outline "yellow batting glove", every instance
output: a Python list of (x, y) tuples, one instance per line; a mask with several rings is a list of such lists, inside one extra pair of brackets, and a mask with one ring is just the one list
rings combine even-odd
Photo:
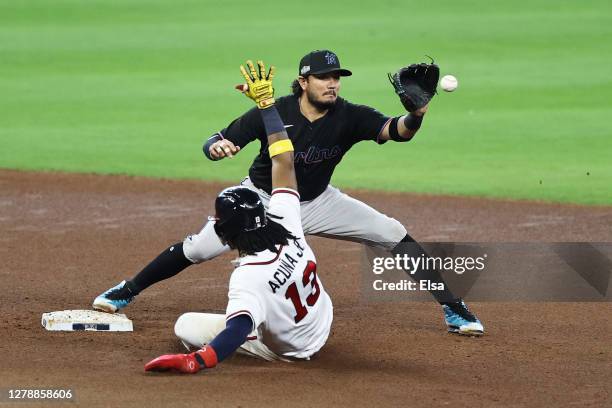
[(274, 90), (272, 85), (272, 81), (275, 71), (275, 67), (272, 65), (267, 76), (264, 63), (261, 61), (257, 61), (259, 72), (257, 72), (251, 60), (246, 62), (250, 72), (247, 72), (244, 66), (240, 65), (240, 70), (246, 81), (246, 88), (242, 86), (242, 92), (256, 103), (259, 109), (265, 109), (271, 106), (275, 103), (274, 96)]

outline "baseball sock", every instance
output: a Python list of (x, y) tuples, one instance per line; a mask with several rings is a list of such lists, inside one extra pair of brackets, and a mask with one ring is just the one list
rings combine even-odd
[(153, 284), (171, 277), (177, 274), (189, 266), (194, 264), (186, 258), (183, 252), (183, 242), (172, 245), (161, 253), (135, 276), (128, 283), (134, 296)]
[[(439, 290), (429, 291), (432, 295), (440, 304), (455, 303), (461, 300), (460, 298), (454, 295), (445, 282), (439, 271), (434, 269), (430, 270), (424, 270), (423, 268), (419, 268), (412, 273), (408, 273), (411, 278), (417, 282), (424, 280), (428, 280), (433, 283), (442, 283), (444, 286), (444, 290)], [(421, 245), (414, 240), (408, 233), (395, 248), (391, 251), (393, 255), (407, 255), (414, 258), (423, 257), (428, 257), (428, 255)], [(407, 242), (411, 245), (406, 245)]]

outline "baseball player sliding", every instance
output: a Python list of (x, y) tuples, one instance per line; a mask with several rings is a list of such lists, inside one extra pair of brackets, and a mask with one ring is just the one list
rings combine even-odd
[[(295, 169), (300, 197), (302, 227), (305, 234), (354, 241), (387, 249), (392, 255), (424, 256), (425, 252), (414, 240), (400, 222), (349, 196), (330, 184), (334, 169), (354, 144), (369, 140), (381, 144), (388, 141), (405, 142), (411, 140), (420, 128), (439, 79), (439, 67), (434, 64), (414, 64), (389, 77), (408, 113), (397, 117), (389, 117), (368, 106), (354, 104), (340, 97), (341, 77), (353, 75), (350, 71), (341, 67), (337, 55), (329, 50), (317, 50), (307, 54), (300, 61), (297, 79), (292, 82), (292, 94), (279, 98), (275, 105), (295, 150)], [(190, 265), (211, 259), (231, 249), (215, 232), (216, 220), (210, 220), (200, 232), (168, 248), (133, 278), (122, 282), (94, 299), (93, 308), (114, 312), (126, 306), (141, 292), (152, 284), (176, 275)], [(235, 155), (248, 143), (259, 140), (261, 147), (242, 186), (258, 194), (266, 208), (270, 204), (272, 189), (272, 161), (269, 155), (265, 125), (258, 108), (253, 108), (210, 138), (204, 145), (204, 153), (210, 160), (217, 161)], [(482, 324), (459, 297), (451, 292), (438, 271), (418, 269), (410, 275), (416, 281), (427, 280), (444, 289), (430, 292), (442, 306), (448, 330), (453, 333), (481, 336), (484, 332)]]
[(332, 302), (317, 275), (315, 258), (305, 239), (301, 223), (300, 202), (294, 166), (293, 146), (275, 106), (272, 84), (274, 66), (267, 75), (263, 62), (259, 61), (257, 71), (251, 61), (247, 61), (248, 73), (242, 65), (241, 70), (248, 84), (245, 94), (255, 102), (265, 129), (271, 166), (271, 195), (267, 212), (258, 194), (245, 187), (231, 187), (221, 192), (215, 202), (214, 230), (221, 241), (239, 252), (239, 263), (231, 276), (226, 314), (186, 313), (178, 319), (175, 326), (175, 333), (188, 348), (195, 347), (200, 349), (190, 354), (163, 355), (145, 364), (145, 371), (162, 371), (172, 369), (185, 373), (195, 373), (204, 368), (212, 368), (239, 348), (244, 352), (269, 360), (308, 359), (323, 346), (329, 335), (333, 314)]

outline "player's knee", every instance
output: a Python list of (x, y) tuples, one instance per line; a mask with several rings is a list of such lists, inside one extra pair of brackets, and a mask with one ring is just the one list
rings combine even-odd
[(188, 318), (189, 313), (185, 313), (179, 317), (175, 323), (174, 328), (175, 335), (180, 338), (182, 338), (186, 331), (188, 326), (189, 316)]
[(378, 242), (380, 246), (387, 248), (393, 248), (406, 236), (407, 232), (406, 228), (398, 221), (396, 219), (389, 217), (385, 217), (386, 219), (382, 222), (376, 224), (378, 229), (377, 233), (378, 237)]
[(188, 235), (183, 242), (183, 251), (186, 258), (192, 262), (197, 264), (202, 262), (205, 260), (203, 256), (202, 251), (198, 250), (198, 244), (200, 240), (199, 239), (198, 235)]
[(390, 234), (391, 235), (393, 239), (390, 241), (395, 244), (396, 244), (402, 240), (406, 235), (407, 233), (407, 229), (400, 222), (393, 218), (392, 219), (392, 224)]
[(185, 313), (179, 317), (176, 322), (174, 328), (175, 335), (184, 342), (194, 345), (194, 341), (196, 340), (196, 336), (194, 330), (196, 326), (194, 323), (195, 319), (196, 313)]
[(183, 241), (183, 251), (186, 258), (192, 262), (197, 264), (211, 259), (229, 250), (229, 247), (223, 244), (214, 230), (214, 223), (209, 221), (205, 226), (198, 234), (190, 235)]

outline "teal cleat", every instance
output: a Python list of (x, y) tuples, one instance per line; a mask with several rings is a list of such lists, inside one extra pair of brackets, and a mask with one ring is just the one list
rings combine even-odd
[(93, 309), (109, 313), (114, 313), (125, 307), (135, 299), (135, 295), (129, 285), (125, 280), (114, 287), (106, 291), (97, 297), (95, 299), (92, 305)]
[(449, 332), (469, 336), (481, 336), (484, 334), (484, 330), (483, 326), (477, 317), (470, 312), (463, 300), (460, 300), (456, 302), (443, 303), (443, 307), (445, 315), (445, 319)]

